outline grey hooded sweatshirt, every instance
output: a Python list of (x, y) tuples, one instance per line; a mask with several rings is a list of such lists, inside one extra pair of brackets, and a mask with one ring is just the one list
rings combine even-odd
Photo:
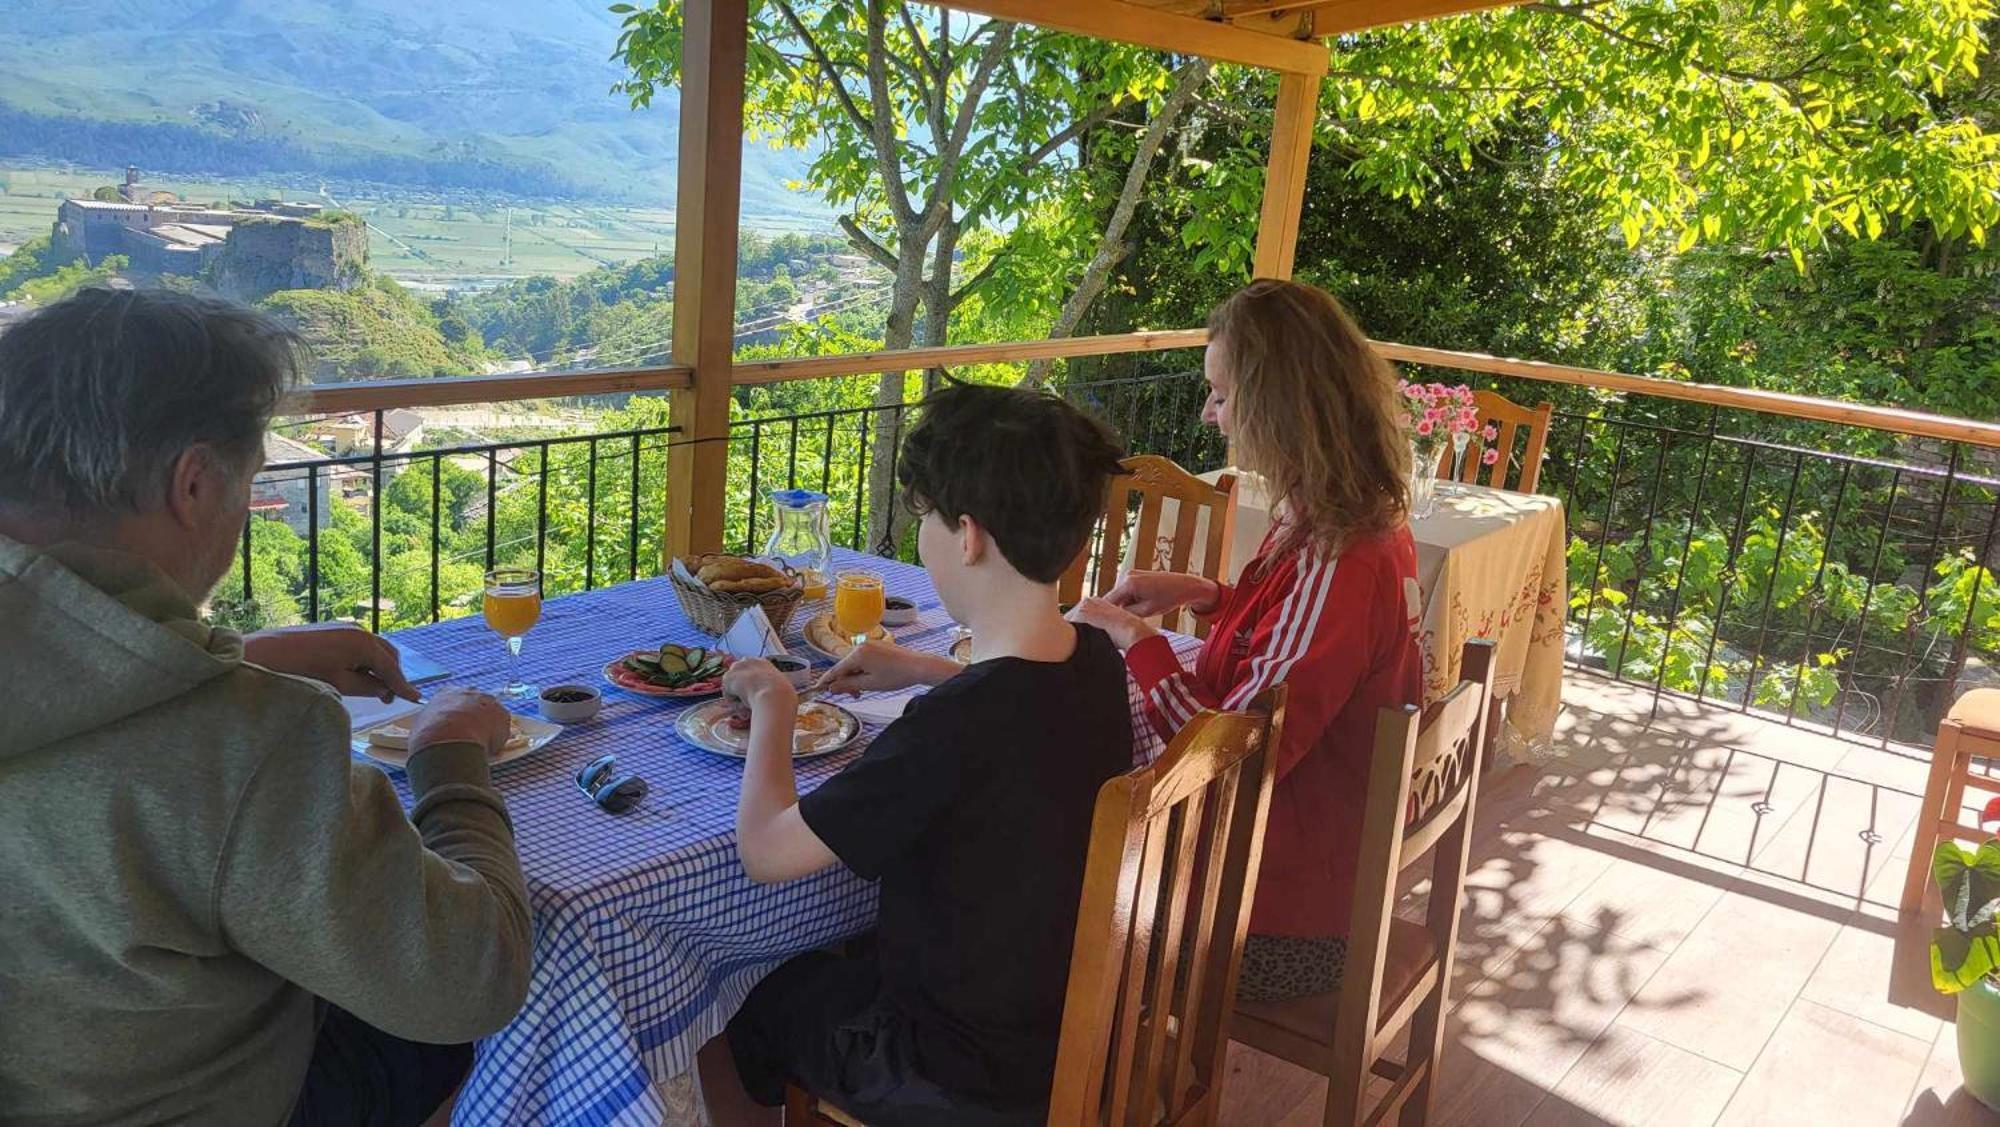
[(404, 1039), (454, 1044), (494, 1032), (510, 1020), (525, 997), (532, 931), (510, 824), (479, 746), (455, 743), (424, 750), (409, 765), (417, 804), (407, 818), (387, 778), (350, 758), (348, 717), (330, 688), (244, 663), (240, 636), (201, 624), (195, 608), (163, 573), (133, 556), (70, 545), (33, 549), (0, 536), (0, 1123), (17, 1126), (144, 1123), (281, 1124), (298, 1096), (316, 1033), (319, 998)]

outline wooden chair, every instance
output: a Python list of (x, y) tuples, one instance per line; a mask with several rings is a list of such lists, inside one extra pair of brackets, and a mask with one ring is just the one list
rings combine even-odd
[[(1192, 560), (1200, 513), (1207, 516), (1199, 574), (1220, 581), (1226, 576), (1235, 512), (1235, 476), (1224, 474), (1212, 485), (1159, 455), (1136, 455), (1122, 461), (1124, 471), (1107, 485), (1105, 516), (1093, 538), (1059, 582), (1060, 600), (1066, 604), (1108, 592), (1118, 581), (1128, 523), (1135, 508), (1138, 522), (1132, 532), (1133, 567), (1146, 570), (1195, 571)], [(1190, 613), (1178, 611), (1165, 617), (1165, 627), (1205, 637), (1209, 625)], [(1170, 536), (1160, 535), (1163, 505), (1170, 498), (1178, 504)]]
[(1939, 842), (1948, 838), (1974, 843), (1982, 842), (1990, 835), (1982, 826), (1967, 826), (1960, 821), (1968, 784), (1986, 791), (2000, 791), (2000, 776), (1973, 770), (1973, 759), (2000, 760), (2000, 689), (1975, 689), (1959, 697), (1940, 724), (1934, 747), (1923, 803), (1917, 818), (1899, 914), (1906, 918), (1924, 911), (1928, 927), (1943, 906), (1932, 886), (1932, 857)]
[[(1213, 1122), (1219, 1107), (1231, 1007), (1258, 869), (1287, 691), (1282, 686), (1255, 701), (1248, 712), (1203, 712), (1183, 728), (1156, 762), (1104, 783), (1096, 801), (1047, 1122), (1054, 1127), (1205, 1124)], [(832, 1123), (853, 1127), (855, 1121), (794, 1087), (787, 1092), (787, 1125)]]
[[(1496, 488), (1510, 488), (1523, 493), (1534, 493), (1537, 485), (1553, 411), (1552, 403), (1545, 401), (1532, 408), (1521, 407), (1495, 392), (1475, 390), (1474, 395), (1481, 422), (1497, 426), (1498, 434), (1494, 445), (1502, 454), (1501, 459), (1489, 467), (1482, 464), (1483, 439), (1475, 433), (1463, 456), (1456, 479), (1463, 482), (1484, 484)], [(1526, 446), (1520, 458), (1518, 478), (1511, 487), (1507, 482), (1521, 427), (1526, 427)], [(1450, 474), (1452, 451), (1448, 446), (1443, 456), (1441, 474)]]
[[(1252, 1047), (1329, 1077), (1324, 1122), (1329, 1126), (1380, 1123), (1400, 1114), (1402, 1124), (1421, 1124), (1427, 1119), (1438, 1069), (1480, 767), (1491, 709), (1494, 646), (1478, 639), (1465, 645), (1460, 683), (1421, 718), (1415, 707), (1379, 713), (1360, 847), (1347, 963), (1341, 987), (1333, 992), (1283, 1002), (1238, 1002), (1230, 1037)], [(1431, 856), (1429, 909), (1422, 925), (1395, 916), (1398, 876), (1425, 856)], [(1392, 1080), (1391, 1088), (1371, 1109), (1366, 1102), (1370, 1075)], [(1388, 1059), (1387, 1050), (1406, 1027), (1410, 1032), (1409, 1049), (1401, 1063)]]

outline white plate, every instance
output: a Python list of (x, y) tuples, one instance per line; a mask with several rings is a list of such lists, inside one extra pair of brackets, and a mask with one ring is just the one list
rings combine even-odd
[[(746, 758), (746, 750), (727, 744), (713, 734), (714, 726), (727, 715), (730, 706), (727, 701), (718, 700), (688, 708), (679, 714), (675, 727), (683, 740), (704, 751), (738, 760)], [(794, 759), (808, 759), (832, 753), (851, 745), (861, 732), (859, 720), (844, 708), (822, 701), (814, 701), (804, 706), (804, 710), (812, 710), (831, 715), (838, 726), (837, 731), (820, 744), (807, 750), (798, 750), (795, 742)]]
[[(549, 744), (564, 729), (559, 725), (533, 717), (516, 715), (514, 719), (520, 734), (527, 737), (525, 744), (505, 750), (491, 760), (491, 766), (497, 766), (523, 758), (536, 752)], [(384, 747), (371, 743), (367, 737), (372, 728), (355, 731), (351, 745), (354, 750), (381, 763), (399, 768), (406, 768), (409, 752), (405, 749)]]
[[(826, 611), (809, 619), (806, 626), (801, 629), (801, 641), (810, 651), (827, 661), (837, 663), (854, 647), (844, 640), (837, 641), (837, 649), (822, 645), (814, 634), (823, 623), (828, 632), (832, 630), (832, 611)], [(870, 635), (870, 639), (895, 642), (895, 634), (883, 626), (879, 626)]]

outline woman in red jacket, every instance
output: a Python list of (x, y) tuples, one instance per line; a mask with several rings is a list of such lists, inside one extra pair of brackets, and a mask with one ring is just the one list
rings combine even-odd
[[(1204, 370), (1211, 390), (1202, 417), (1232, 440), (1240, 465), (1264, 477), (1272, 500), (1273, 527), (1233, 588), (1195, 575), (1133, 571), (1102, 599), (1084, 600), (1073, 616), (1104, 629), (1120, 646), (1166, 737), (1204, 708), (1242, 708), (1266, 689), (1289, 683), (1289, 699), (1239, 994), (1264, 1001), (1336, 988), (1344, 965), (1361, 821), (1378, 709), (1418, 703), (1421, 689), (1415, 552), (1407, 521), (1410, 450), (1394, 375), (1333, 296), (1302, 283), (1260, 279), (1227, 300), (1212, 316)], [(1211, 629), (1192, 671), (1183, 670), (1167, 641), (1144, 620), (1184, 605), (1209, 619)]]

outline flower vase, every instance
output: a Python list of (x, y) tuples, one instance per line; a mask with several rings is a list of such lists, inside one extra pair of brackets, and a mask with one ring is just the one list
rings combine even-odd
[(1450, 439), (1452, 452), (1449, 464), (1440, 475), (1441, 484), (1439, 490), (1448, 496), (1457, 492), (1456, 483), (1460, 478), (1466, 453), (1472, 434), (1462, 430), (1454, 430)]
[(1443, 443), (1419, 440), (1412, 442), (1412, 462), (1410, 486), (1410, 518), (1414, 520), (1428, 517), (1434, 512), (1443, 450)]

